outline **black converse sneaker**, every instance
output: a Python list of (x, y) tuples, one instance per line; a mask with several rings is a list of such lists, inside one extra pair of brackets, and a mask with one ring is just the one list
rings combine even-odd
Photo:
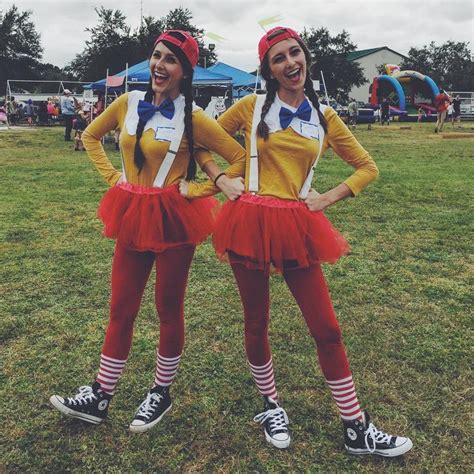
[(64, 414), (71, 417), (80, 419), (93, 424), (98, 424), (104, 421), (106, 418), (110, 401), (113, 396), (100, 390), (100, 383), (94, 382), (92, 386), (83, 386), (79, 387), (79, 392), (73, 397), (64, 398), (57, 395), (50, 396), (50, 403), (58, 410)]
[(281, 449), (287, 448), (290, 444), (290, 435), (288, 427), (289, 421), (285, 410), (279, 406), (277, 402), (270, 397), (264, 395), (264, 411), (254, 417), (254, 421), (259, 422), (264, 425), (264, 430), (266, 441), (270, 443), (274, 446)]
[(157, 386), (151, 389), (144, 400), (139, 407), (132, 422), (129, 427), (131, 432), (143, 432), (148, 430), (155, 426), (171, 408), (172, 404), (169, 392), (169, 386)]
[(394, 457), (399, 456), (407, 452), (413, 447), (413, 443), (409, 438), (389, 435), (379, 430), (370, 422), (370, 418), (367, 412), (363, 412), (364, 421), (354, 420), (348, 421), (343, 419), (345, 447), (350, 454), (360, 455), (365, 454), (377, 454), (386, 457)]

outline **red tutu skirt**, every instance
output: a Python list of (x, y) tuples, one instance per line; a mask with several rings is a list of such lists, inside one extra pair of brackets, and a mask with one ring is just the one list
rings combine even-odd
[(212, 197), (190, 200), (181, 196), (177, 185), (170, 186), (163, 188), (145, 187), (124, 183), (112, 187), (104, 195), (99, 206), (97, 214), (104, 225), (104, 235), (133, 250), (161, 252), (167, 249), (195, 245), (205, 240), (213, 232), (217, 211), (218, 201)]
[(235, 201), (229, 201), (224, 204), (218, 216), (213, 238), (214, 247), (219, 258), (232, 263), (243, 263), (247, 268), (282, 272), (283, 270), (305, 268), (320, 262), (334, 263), (342, 256), (348, 254), (350, 249), (348, 242), (332, 225), (323, 212), (311, 212), (303, 202), (286, 200), (249, 194), (245, 194)]

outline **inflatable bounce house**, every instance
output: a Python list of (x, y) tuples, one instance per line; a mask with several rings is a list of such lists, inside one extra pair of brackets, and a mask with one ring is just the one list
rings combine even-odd
[(416, 120), (420, 109), (424, 112), (425, 119), (436, 118), (435, 99), (436, 95), (439, 94), (439, 89), (435, 82), (429, 77), (418, 72), (409, 70), (401, 71), (398, 65), (385, 64), (386, 74), (375, 77), (369, 89), (370, 99), (371, 105), (378, 107), (385, 97), (390, 103), (390, 116), (399, 116), (401, 120)]

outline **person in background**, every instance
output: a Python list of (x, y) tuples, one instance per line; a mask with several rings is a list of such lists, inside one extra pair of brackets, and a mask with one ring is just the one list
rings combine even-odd
[(426, 115), (426, 114), (422, 107), (419, 107), (417, 113), (417, 122), (420, 123), (422, 122), (423, 117), (427, 116)]
[(75, 112), (75, 107), (72, 98), (70, 89), (65, 89), (60, 101), (61, 112), (64, 122), (65, 128), (64, 141), (71, 141), (71, 133), (73, 125), (73, 120)]
[(453, 105), (451, 100), (449, 104), (448, 103), (447, 115), (446, 117), (447, 121), (452, 121), (453, 113)]
[(86, 128), (90, 121), (89, 118), (89, 112), (84, 110), (83, 108), (79, 108), (76, 114), (76, 118), (74, 123), (74, 127), (75, 133), (74, 140), (75, 142), (74, 151), (85, 151), (82, 140), (82, 134)]
[(17, 111), (18, 107), (18, 103), (16, 102), (15, 97), (11, 96), (9, 100), (7, 100), (6, 105), (6, 111), (8, 120), (11, 125), (15, 125), (17, 122), (18, 118)]
[(17, 107), (16, 109), (16, 113), (17, 123), (20, 124), (22, 120), (25, 116), (25, 108), (23, 104), (24, 103), (19, 102)]
[(45, 101), (41, 101), (38, 108), (38, 119), (39, 125), (45, 126), (49, 125), (49, 120), (47, 106), (47, 102)]
[(452, 121), (452, 125), (453, 129), (454, 127), (455, 120), (458, 124), (458, 128), (461, 128), (460, 124), (461, 120), (461, 100), (459, 94), (453, 99), (452, 104), (453, 108)]
[(6, 124), (9, 130), (10, 128), (10, 126), (7, 113), (6, 110), (5, 101), (0, 101), (0, 123)]
[(48, 121), (51, 125), (52, 122), (54, 125), (55, 116), (54, 118), (55, 112), (55, 104), (52, 98), (50, 98), (52, 97), (48, 98), (47, 109), (48, 117)]
[(53, 104), (54, 113), (53, 114), (53, 118), (55, 122), (59, 123), (60, 109), (59, 101), (58, 101)]
[(383, 98), (381, 105), (381, 125), (383, 126), (386, 121), (387, 126), (391, 125), (390, 124), (390, 104), (387, 98)]
[(435, 105), (437, 113), (437, 120), (435, 129), (435, 133), (441, 132), (446, 118), (448, 107), (449, 107), (450, 99), (449, 95), (442, 89), (440, 89), (440, 93), (436, 95), (435, 100)]
[(33, 103), (32, 99), (28, 99), (27, 103), (25, 107), (25, 115), (27, 118), (28, 124), (30, 127), (34, 126), (35, 122), (36, 115), (35, 112), (35, 107)]
[(356, 127), (356, 125), (358, 113), (358, 105), (355, 99), (351, 99), (350, 104), (349, 102), (348, 109), (349, 124), (354, 130)]

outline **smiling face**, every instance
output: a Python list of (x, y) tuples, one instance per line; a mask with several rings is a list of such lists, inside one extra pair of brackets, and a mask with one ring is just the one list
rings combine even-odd
[(180, 89), (180, 83), (184, 76), (183, 68), (179, 60), (174, 53), (161, 42), (159, 42), (155, 47), (150, 60), (150, 70), (152, 81), (152, 89), (156, 96), (169, 97), (173, 99), (179, 95)]
[(297, 92), (303, 90), (307, 72), (307, 64), (305, 54), (301, 46), (296, 39), (290, 38), (279, 42), (270, 48), (267, 54), (269, 69), (272, 77), (278, 81), (280, 87), (290, 92)]

